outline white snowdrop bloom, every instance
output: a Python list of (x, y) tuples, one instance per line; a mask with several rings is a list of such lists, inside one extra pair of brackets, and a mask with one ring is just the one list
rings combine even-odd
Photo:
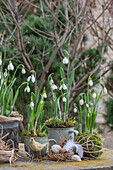
[(12, 70), (13, 71), (14, 70), (14, 66), (13, 66), (12, 62), (10, 62), (7, 68), (8, 70)]
[(7, 71), (4, 72), (4, 77), (7, 77)]
[(51, 87), (54, 82), (51, 78), (50, 83)]
[(94, 93), (93, 96), (94, 100), (96, 97), (96, 93)]
[(30, 106), (30, 107), (32, 111), (34, 107), (34, 103), (32, 102), (31, 101)]
[(62, 86), (64, 90), (67, 90), (67, 87), (64, 83)]
[(107, 94), (107, 90), (105, 86), (104, 89), (104, 93)]
[(0, 80), (1, 78), (1, 73), (0, 75)]
[(86, 104), (86, 107), (89, 107), (89, 104)]
[(1, 87), (0, 85), (0, 89), (1, 91)]
[(28, 85), (24, 90), (24, 92), (28, 92), (29, 94), (30, 90), (30, 87)]
[(4, 85), (6, 85), (6, 82), (4, 82)]
[(80, 105), (83, 105), (84, 104), (84, 100), (82, 99), (79, 101)]
[(77, 109), (75, 107), (73, 111), (75, 112), (73, 113), (77, 113)]
[(45, 92), (43, 95), (43, 98), (47, 98), (47, 94)]
[(53, 91), (54, 90), (58, 89), (57, 88), (57, 87), (54, 83), (52, 86)]
[(62, 101), (63, 99), (63, 102), (66, 102), (66, 97), (63, 97)]
[(60, 90), (64, 87), (61, 85), (59, 89)]
[(26, 70), (23, 68), (22, 67), (21, 73), (24, 74), (26, 73)]
[(28, 82), (31, 80), (31, 76), (30, 75), (27, 79), (27, 83)]
[(89, 80), (89, 86), (93, 86), (93, 81), (91, 80)]
[(41, 100), (41, 105), (43, 102), (43, 100)]
[(67, 57), (66, 56), (63, 60), (63, 64), (68, 64), (68, 62), (69, 62)]
[(2, 65), (2, 60), (0, 58), (0, 65)]
[(36, 82), (35, 81), (35, 76), (33, 75), (32, 74), (31, 79), (32, 83)]

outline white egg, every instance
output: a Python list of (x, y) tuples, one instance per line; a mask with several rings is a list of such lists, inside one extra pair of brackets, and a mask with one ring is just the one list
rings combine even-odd
[(77, 155), (72, 155), (71, 159), (75, 161), (81, 161), (81, 158)]
[(59, 153), (59, 152), (61, 149), (60, 145), (53, 145), (51, 148), (51, 150), (55, 153)]

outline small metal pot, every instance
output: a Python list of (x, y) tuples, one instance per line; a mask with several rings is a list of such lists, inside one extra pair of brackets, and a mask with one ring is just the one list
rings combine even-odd
[[(63, 141), (62, 140), (68, 139), (71, 135), (71, 137), (74, 142), (74, 132), (77, 136), (78, 132), (79, 131), (74, 130), (74, 127), (71, 127), (67, 128), (48, 128), (48, 136), (50, 140), (51, 138), (56, 140), (57, 144), (59, 144)], [(51, 146), (53, 144), (51, 141)]]
[(3, 138), (3, 140), (6, 144), (8, 140), (11, 139), (14, 143), (14, 147), (12, 143), (13, 142), (10, 142), (9, 140), (8, 145), (10, 145), (10, 148), (15, 147), (13, 148), (18, 148), (19, 147), (18, 138), (18, 130), (19, 122), (17, 121), (13, 121), (9, 122), (1, 122), (0, 125), (0, 132), (1, 134), (3, 128), (3, 135), (1, 136), (5, 136), (5, 135), (9, 133), (10, 134)]

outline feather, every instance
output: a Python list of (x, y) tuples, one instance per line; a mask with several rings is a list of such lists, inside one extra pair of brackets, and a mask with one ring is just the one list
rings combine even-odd
[(75, 147), (75, 142), (71, 141), (73, 140), (68, 140), (67, 143), (63, 146), (64, 150), (65, 148), (67, 152), (72, 152), (74, 147)]
[(76, 152), (79, 156), (81, 159), (83, 156), (83, 149), (81, 145), (79, 144), (77, 144), (71, 140), (68, 140), (66, 144), (65, 144), (63, 148), (66, 149), (67, 152), (73, 152), (73, 149), (76, 148)]
[(75, 144), (76, 150), (76, 152), (79, 156), (81, 159), (83, 156), (83, 147), (79, 144)]

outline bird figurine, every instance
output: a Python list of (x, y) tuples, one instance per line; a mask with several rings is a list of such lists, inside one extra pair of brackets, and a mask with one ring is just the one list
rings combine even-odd
[(48, 142), (46, 143), (41, 144), (41, 143), (35, 141), (33, 137), (31, 138), (30, 139), (30, 143), (29, 143), (31, 150), (36, 152), (40, 152), (40, 159), (38, 159), (38, 156), (36, 160), (39, 161), (39, 160), (42, 161), (41, 152), (41, 151), (45, 146), (49, 144)]
[(74, 152), (72, 151), (77, 150), (75, 151), (79, 156), (81, 159), (83, 156), (83, 149), (81, 145), (79, 144), (77, 144), (70, 139), (70, 141), (69, 139), (63, 147), (65, 149), (66, 149), (67, 152)]

